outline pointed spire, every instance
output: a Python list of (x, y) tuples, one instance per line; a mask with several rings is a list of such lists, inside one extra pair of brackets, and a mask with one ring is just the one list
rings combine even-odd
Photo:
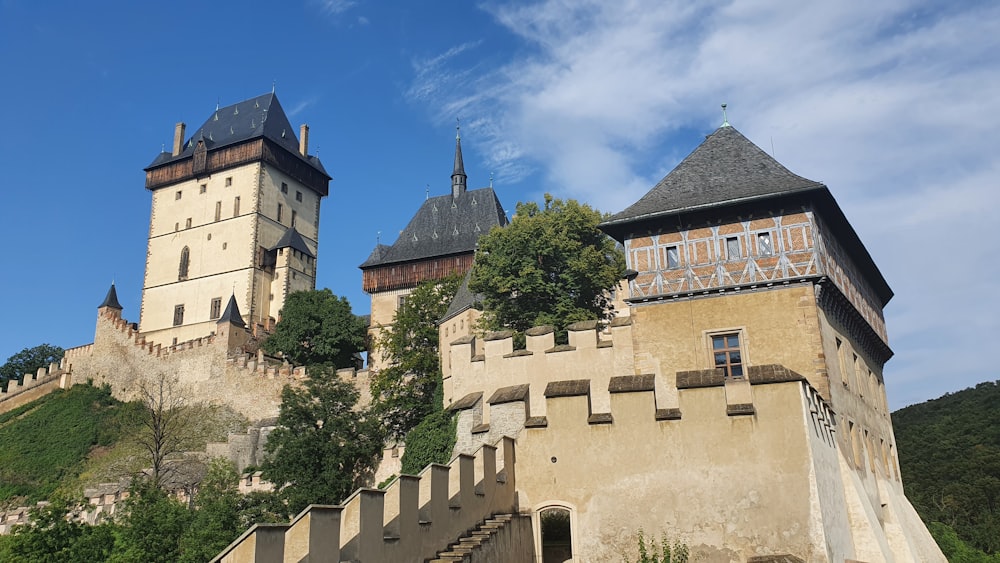
[(222, 315), (217, 322), (217, 324), (228, 323), (238, 327), (245, 328), (246, 326), (238, 307), (234, 293), (230, 299)]
[(457, 198), (461, 194), (465, 193), (467, 185), (466, 186), (467, 177), (464, 170), (464, 165), (461, 147), (460, 126), (456, 118), (456, 144), (454, 166), (452, 177), (452, 192), (453, 198)]
[(109, 308), (121, 311), (123, 309), (118, 300), (114, 282), (113, 281), (103, 302), (99, 306), (98, 308)]

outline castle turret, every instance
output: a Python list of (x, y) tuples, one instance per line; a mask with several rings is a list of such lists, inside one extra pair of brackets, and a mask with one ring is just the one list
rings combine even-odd
[(109, 315), (117, 318), (121, 318), (123, 309), (118, 300), (115, 285), (116, 284), (112, 283), (103, 302), (98, 307), (98, 315)]
[(216, 337), (221, 346), (225, 346), (227, 353), (231, 353), (248, 341), (249, 335), (246, 329), (246, 324), (241, 315), (235, 295), (232, 295), (224, 311), (216, 324), (217, 328), (216, 333)]
[(453, 173), (451, 177), (452, 179), (452, 197), (457, 199), (461, 195), (465, 193), (467, 189), (467, 177), (464, 170), (464, 165), (461, 146), (460, 128), (456, 126), (456, 144)]

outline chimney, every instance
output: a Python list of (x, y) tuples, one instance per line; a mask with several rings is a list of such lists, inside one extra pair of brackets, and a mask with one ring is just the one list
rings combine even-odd
[(185, 131), (185, 123), (181, 122), (176, 124), (174, 138), (172, 155), (177, 156), (181, 153), (183, 146)]
[(302, 156), (308, 156), (308, 141), (309, 127), (306, 123), (300, 126), (300, 145), (299, 150)]

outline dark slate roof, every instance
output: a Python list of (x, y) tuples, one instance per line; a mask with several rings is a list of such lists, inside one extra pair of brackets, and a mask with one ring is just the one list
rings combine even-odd
[(385, 264), (404, 262), (471, 252), (475, 249), (479, 237), (489, 231), (494, 226), (504, 226), (507, 222), (505, 213), (492, 188), (482, 188), (464, 192), (455, 197), (450, 194), (427, 199), (391, 247), (379, 246), (360, 267), (364, 269)]
[(303, 238), (294, 227), (287, 229), (279, 241), (268, 250), (275, 250), (281, 248), (286, 248), (290, 247), (314, 259), (315, 255), (311, 250)]
[(295, 130), (291, 125), (274, 93), (269, 93), (215, 110), (202, 126), (187, 139), (180, 154), (174, 157), (170, 152), (161, 152), (146, 169), (150, 169), (172, 161), (191, 157), (198, 141), (203, 140), (207, 149), (211, 150), (261, 137), (264, 137), (287, 149), (290, 153), (297, 155), (318, 170), (329, 176), (318, 158), (314, 156), (302, 157), (299, 152), (299, 143)]
[(791, 172), (728, 124), (719, 128), (636, 203), (605, 221), (603, 225), (612, 225), (711, 206), (803, 191), (823, 187), (821, 183), (801, 177)]
[(469, 287), (469, 281), (472, 273), (470, 269), (466, 274), (457, 290), (455, 295), (446, 312), (443, 317), (438, 322), (443, 323), (461, 313), (476, 306), (482, 299), (480, 295), (472, 293)]
[(230, 323), (236, 326), (244, 328), (246, 327), (240, 312), (234, 295), (232, 295), (221, 317), (218, 319), (217, 324)]
[(97, 308), (102, 308), (106, 307), (119, 310), (123, 309), (118, 300), (115, 285), (116, 284), (112, 283), (108, 292), (104, 300)]

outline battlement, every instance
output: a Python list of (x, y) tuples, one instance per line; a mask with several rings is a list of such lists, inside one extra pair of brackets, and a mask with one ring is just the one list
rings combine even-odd
[(7, 412), (47, 394), (56, 389), (66, 388), (72, 385), (72, 377), (66, 366), (68, 362), (64, 359), (58, 363), (52, 363), (45, 367), (40, 367), (35, 373), (22, 375), (19, 381), (13, 379), (8, 381), (6, 390), (0, 390), (0, 413)]
[[(678, 406), (664, 409), (657, 406), (657, 387), (654, 374), (613, 376), (605, 380), (579, 379), (546, 382), (539, 393), (543, 398), (542, 406), (533, 401), (532, 387), (541, 384), (520, 384), (496, 389), (487, 399), (483, 392), (473, 392), (447, 407), (458, 414), (456, 452), (466, 452), (505, 436), (520, 436), (524, 429), (566, 432), (587, 432), (586, 428), (616, 424), (658, 426), (682, 425), (685, 411), (696, 412), (699, 420), (705, 417), (735, 417), (784, 416), (785, 413), (759, 412), (754, 396), (762, 386), (798, 383), (801, 388), (802, 415), (810, 418), (814, 436), (829, 446), (835, 446), (836, 420), (831, 407), (802, 376), (779, 365), (753, 366), (745, 379), (725, 379), (719, 370), (677, 372)], [(553, 412), (559, 422), (554, 424)]]
[[(591, 396), (594, 412), (607, 412), (611, 400), (607, 390), (613, 376), (635, 376), (636, 368), (633, 351), (631, 318), (626, 317), (615, 318), (603, 331), (596, 321), (579, 322), (568, 327), (568, 345), (556, 345), (554, 327), (536, 327), (526, 331), (526, 347), (515, 351), (512, 332), (489, 333), (483, 337), (483, 354), (476, 354), (477, 344), (475, 336), (464, 337), (453, 342), (450, 347), (452, 376), (444, 380), (445, 403), (450, 404), (476, 392), (490, 398), (501, 389), (521, 385), (530, 385), (530, 392), (525, 398), (525, 407), (532, 416), (545, 416), (545, 390), (549, 383), (564, 379), (566, 374), (591, 381), (594, 392)], [(484, 410), (482, 424), (490, 423), (489, 410)]]
[(324, 561), (372, 561), (395, 562), (428, 560), (450, 542), (494, 514), (514, 512), (516, 508), (514, 439), (505, 437), (495, 445), (484, 445), (472, 455), (458, 454), (448, 465), (430, 464), (418, 476), (402, 475), (384, 490), (360, 488), (339, 506), (311, 505), (288, 524), (255, 525), (226, 548), (213, 562), (259, 562), (302, 561), (321, 554)]

